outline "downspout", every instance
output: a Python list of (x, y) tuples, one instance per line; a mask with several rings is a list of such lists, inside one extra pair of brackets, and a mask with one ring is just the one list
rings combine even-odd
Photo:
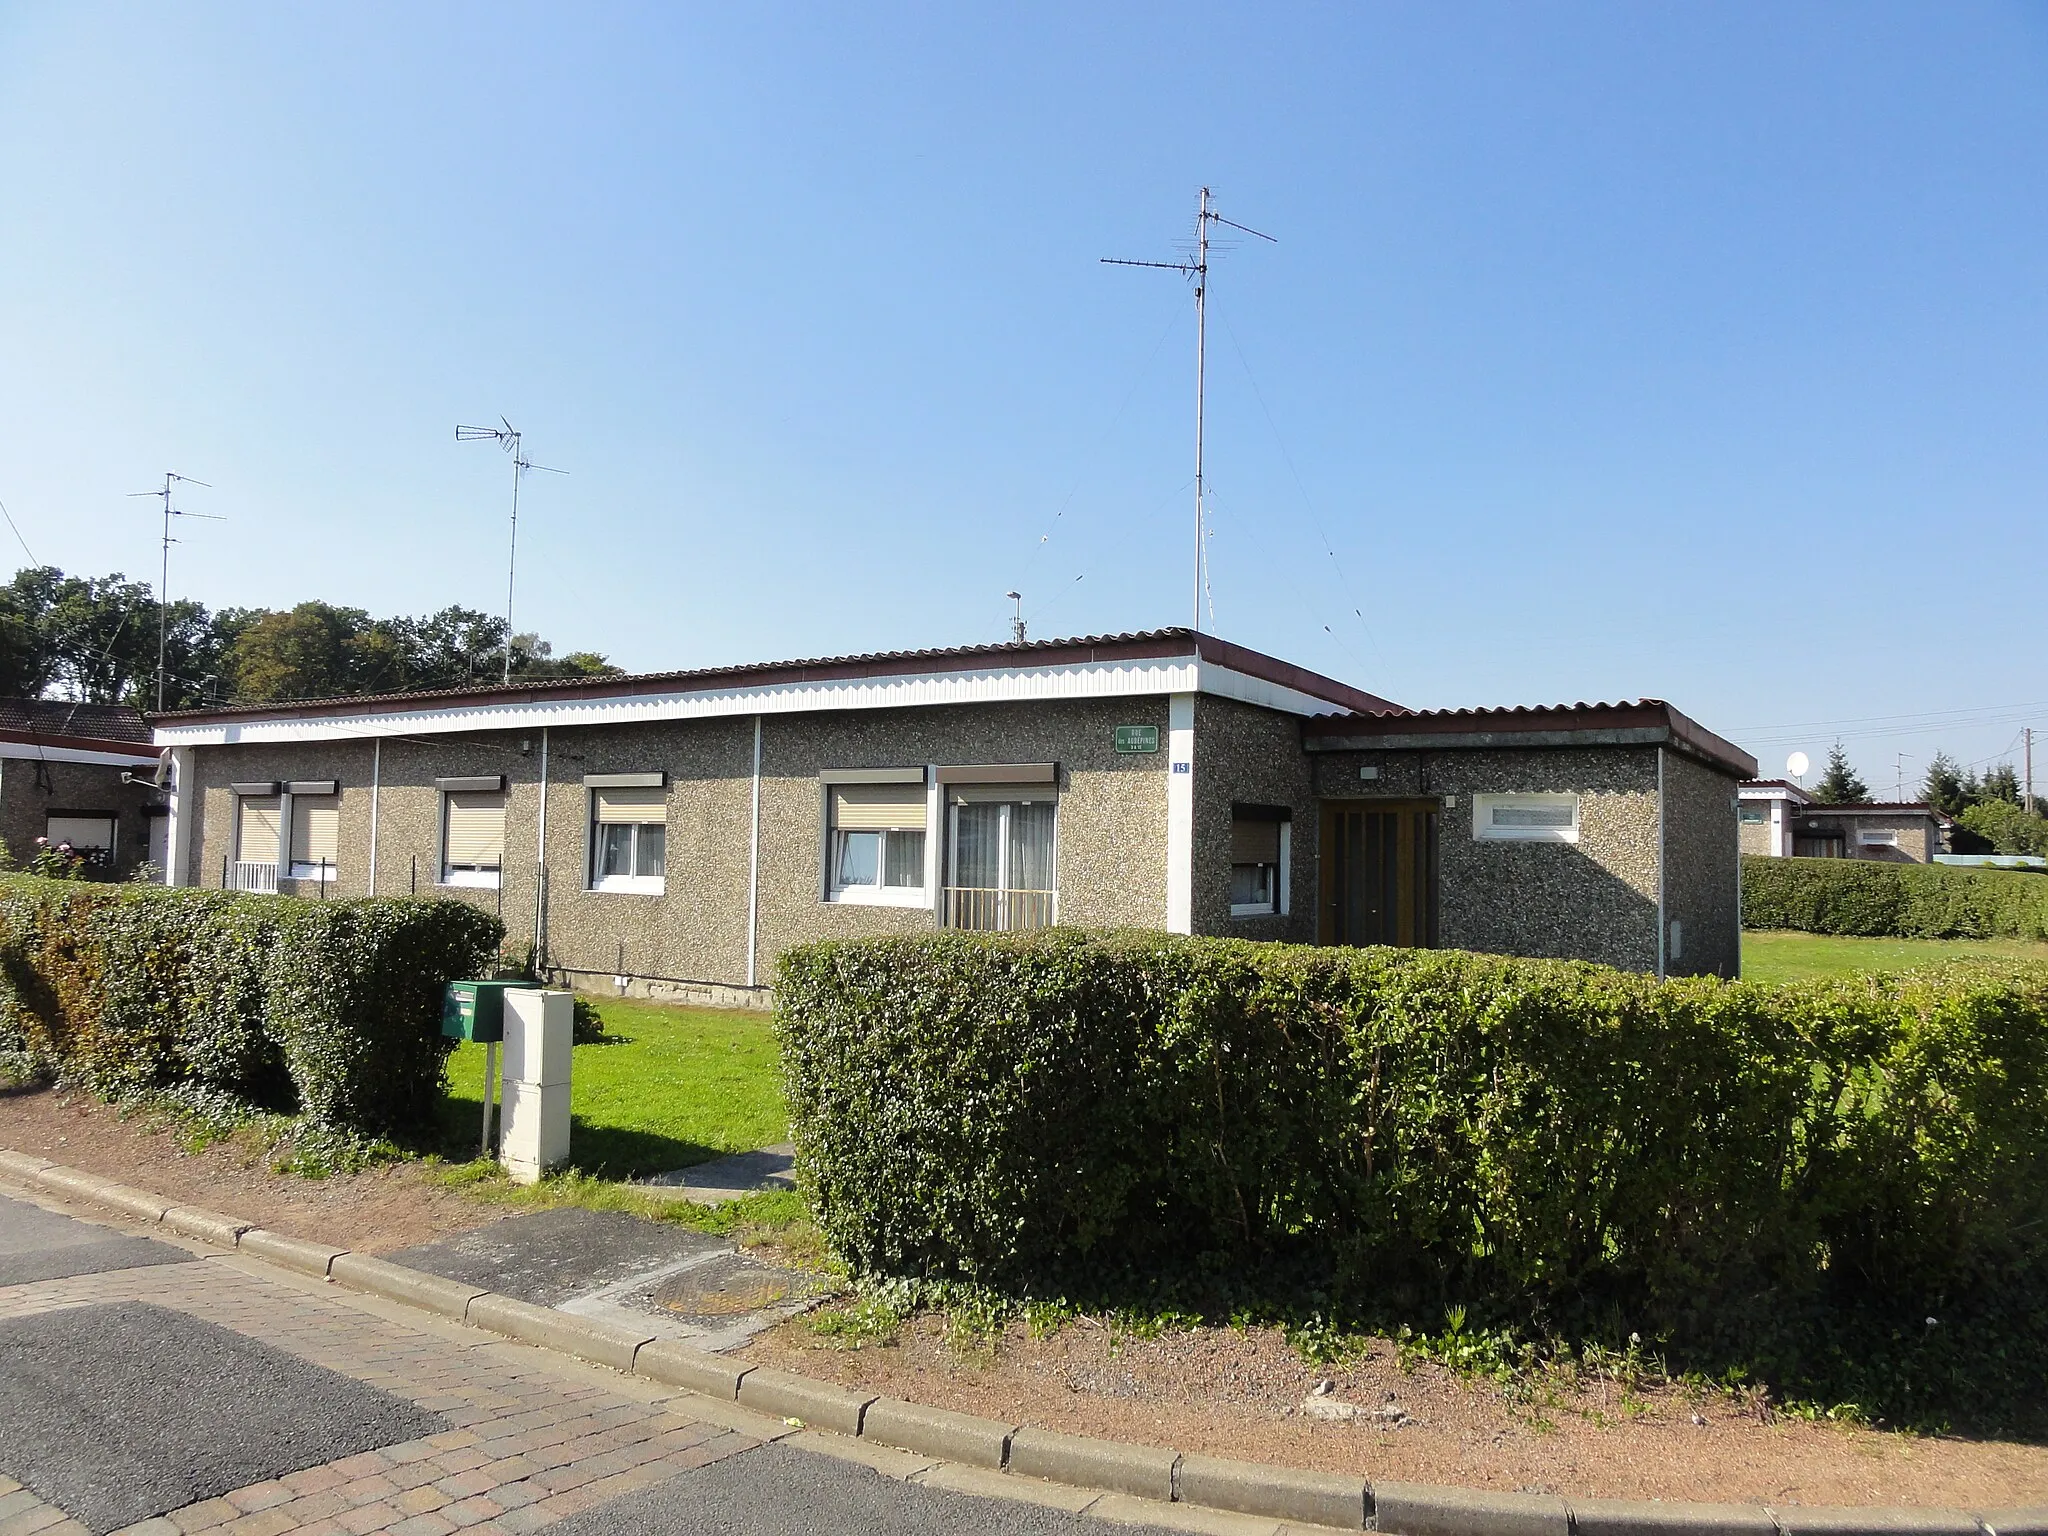
[(377, 887), (378, 828), (381, 776), (381, 737), (373, 738), (373, 768), (370, 803), (370, 820), (368, 862), (368, 894), (375, 898)]
[(1735, 830), (1735, 895), (1736, 945), (1732, 979), (1740, 979), (1742, 968), (1743, 872), (1741, 839), (1740, 800), (1738, 795), (1736, 802), (1737, 815)]
[(762, 743), (762, 718), (758, 713), (753, 722), (749, 888), (746, 970), (746, 983), (750, 988), (757, 986), (758, 905)]
[(534, 964), (537, 973), (546, 967), (545, 917), (546, 913), (546, 868), (545, 863), (549, 778), (549, 728), (543, 725), (541, 735), (539, 801), (537, 825), (536, 862), (536, 901), (533, 932)]
[(1665, 794), (1664, 750), (1661, 745), (1656, 750), (1658, 888), (1657, 903), (1657, 949), (1656, 976), (1661, 980), (1666, 978), (1667, 957), (1667, 836)]

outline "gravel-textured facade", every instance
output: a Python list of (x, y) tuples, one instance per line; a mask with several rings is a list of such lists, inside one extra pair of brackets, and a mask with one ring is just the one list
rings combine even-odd
[[(501, 690), (165, 717), (157, 734), (181, 765), (174, 859), (182, 883), (235, 883), (238, 795), (335, 781), (339, 846), (330, 881), (279, 881), (300, 895), (443, 894), (500, 912), (516, 953), (535, 941), (547, 965), (582, 987), (705, 1000), (763, 1000), (780, 951), (810, 939), (929, 931), (948, 920), (956, 801), (1055, 802), (1053, 896), (1058, 922), (1311, 942), (1329, 937), (1320, 843), (1328, 807), (1394, 799), (1433, 811), (1437, 943), (1501, 953), (1582, 958), (1653, 972), (1672, 917), (1685, 936), (1670, 969), (1734, 972), (1736, 948), (1734, 785), (1747, 760), (1662, 705), (1579, 707), (1576, 712), (1491, 712), (1477, 737), (1457, 718), (1414, 715), (1334, 682), (1187, 631), (1139, 636)], [(926, 883), (887, 890), (829, 890), (833, 785), (864, 776), (922, 800)], [(664, 817), (663, 873), (595, 888), (595, 777), (654, 798)], [(502, 867), (495, 882), (442, 884), (445, 804), (503, 781)], [(1499, 841), (1476, 822), (1474, 796), (1534, 795), (1572, 806), (1569, 838)], [(1233, 905), (1233, 855), (1262, 863), (1237, 869), (1268, 894)], [(1463, 732), (1404, 746), (1404, 733), (1453, 727)]]
[[(37, 839), (45, 837), (52, 818), (112, 818), (114, 822), (113, 875), (124, 879), (149, 857), (152, 813), (161, 809), (161, 797), (146, 783), (123, 782), (121, 766), (54, 760), (33, 756), (0, 755), (0, 837), (15, 863), (25, 865), (36, 852)], [(145, 775), (148, 770), (138, 764), (132, 771)]]

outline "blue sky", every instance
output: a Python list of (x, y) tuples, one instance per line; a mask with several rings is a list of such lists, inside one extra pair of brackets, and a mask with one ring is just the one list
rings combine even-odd
[(153, 503), (126, 499), (172, 469), (212, 482), (174, 555), (172, 590), (219, 606), (324, 599), (388, 612), (502, 604), (508, 468), (488, 446), (453, 442), (454, 424), (509, 416), (543, 464), (523, 496), (519, 627), (647, 669), (1002, 638), (1015, 586), (1039, 636), (1185, 623), (1190, 612), (1192, 313), (1177, 277), (1101, 267), (1101, 255), (1173, 258), (1205, 181), (1226, 215), (1279, 236), (1220, 254), (1212, 284), (1210, 435), (1215, 629), (1420, 707), (1662, 695), (1777, 766), (1841, 733), (1877, 789), (1943, 745), (1974, 761), (1999, 758), (2023, 721), (2048, 727), (2039, 598), (2048, 549), (2048, 8), (2038, 5), (1428, 5), (1424, 6), (0, 6), (0, 494), (37, 557), (73, 570), (155, 575)]

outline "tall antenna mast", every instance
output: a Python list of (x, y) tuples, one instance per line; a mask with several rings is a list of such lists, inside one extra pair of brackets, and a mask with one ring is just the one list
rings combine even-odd
[(1193, 602), (1194, 628), (1199, 631), (1202, 625), (1202, 600), (1206, 587), (1206, 543), (1208, 524), (1206, 505), (1205, 450), (1206, 301), (1211, 224), (1221, 224), (1275, 244), (1277, 238), (1222, 217), (1213, 209), (1211, 189), (1204, 185), (1199, 191), (1196, 239), (1192, 256), (1177, 263), (1101, 257), (1102, 263), (1177, 271), (1192, 280), (1196, 315), (1195, 477), (1194, 482), (1196, 515)]
[(195, 513), (172, 506), (174, 483), (187, 483), (211, 489), (208, 483), (166, 471), (163, 489), (139, 493), (127, 493), (132, 497), (152, 497), (160, 499), (163, 505), (162, 561), (159, 589), (159, 650), (156, 672), (156, 710), (161, 713), (165, 704), (168, 597), (168, 562), (171, 545), (175, 542), (171, 530), (173, 517), (196, 517), (208, 520), (227, 520), (219, 515)]
[(513, 650), (513, 622), (516, 573), (516, 552), (518, 505), (520, 481), (526, 471), (534, 469), (560, 474), (569, 472), (529, 461), (523, 456), (521, 435), (501, 414), (501, 429), (460, 425), (454, 429), (457, 441), (494, 440), (512, 457), (514, 465), (508, 560), (508, 584), (504, 657), (502, 680), (508, 683)]

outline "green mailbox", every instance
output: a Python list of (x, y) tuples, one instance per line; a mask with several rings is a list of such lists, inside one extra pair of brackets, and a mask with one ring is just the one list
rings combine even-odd
[(503, 995), (507, 990), (535, 988), (536, 982), (514, 979), (510, 980), (462, 980), (448, 983), (444, 991), (441, 1031), (444, 1036), (477, 1042), (494, 1043), (504, 1039)]

